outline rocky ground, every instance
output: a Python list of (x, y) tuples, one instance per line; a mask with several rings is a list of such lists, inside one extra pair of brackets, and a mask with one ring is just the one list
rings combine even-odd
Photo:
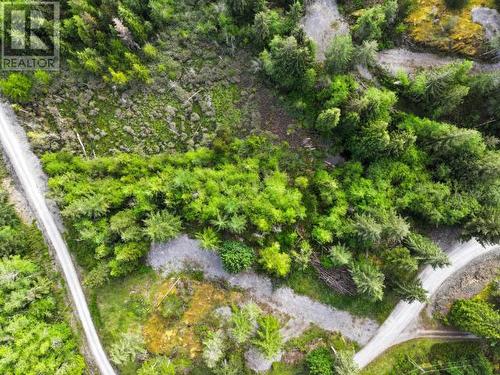
[(484, 289), (484, 287), (500, 273), (500, 248), (472, 262), (466, 267), (457, 272), (444, 283), (429, 303), (426, 312), (429, 316), (438, 315), (445, 316), (454, 300), (461, 299), (467, 299), (473, 297)]
[(344, 34), (349, 32), (349, 25), (340, 14), (335, 0), (313, 0), (308, 3), (307, 2), (306, 13), (301, 23), (306, 33), (311, 39), (315, 41), (317, 47), (316, 56), (319, 61), (323, 61), (325, 58), (325, 53), (331, 40), (335, 35)]

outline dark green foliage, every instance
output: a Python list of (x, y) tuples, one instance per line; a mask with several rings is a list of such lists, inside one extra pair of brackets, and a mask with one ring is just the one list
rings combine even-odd
[(141, 63), (141, 56), (137, 51), (144, 46), (157, 30), (164, 26), (171, 20), (173, 13), (173, 0), (152, 0), (140, 2), (129, 1), (119, 2), (105, 2), (99, 5), (87, 0), (80, 0), (67, 3), (64, 10), (65, 19), (63, 20), (62, 35), (63, 50), (69, 55), (70, 64), (75, 68), (101, 76), (114, 85), (124, 86), (132, 79), (150, 82), (149, 71)]
[(244, 23), (246, 22), (250, 22), (254, 19), (255, 14), (263, 10), (265, 6), (265, 0), (225, 0), (225, 3), (230, 15), (240, 22)]
[(358, 41), (371, 40), (376, 40), (382, 38), (382, 27), (385, 21), (385, 14), (382, 6), (377, 5), (373, 7), (365, 10), (364, 10), (362, 14), (358, 19), (356, 23), (353, 28), (354, 35)]
[(445, 0), (445, 3), (448, 8), (454, 10), (462, 9), (468, 2), (468, 0)]
[(245, 245), (240, 242), (232, 241), (226, 241), (219, 250), (219, 254), (220, 256), (225, 270), (231, 273), (237, 273), (245, 270), (251, 267), (254, 261), (255, 255), (253, 249)]
[(309, 352), (306, 357), (306, 362), (309, 374), (314, 375), (333, 375), (333, 358), (331, 353), (329, 349), (324, 347), (319, 347)]
[(269, 49), (264, 50), (260, 56), (266, 74), (277, 84), (286, 89), (297, 89), (310, 87), (315, 76), (315, 72), (312, 66), (314, 55), (312, 47), (310, 43), (301, 45), (294, 36), (283, 37), (276, 35), (269, 44)]
[(402, 79), (401, 82), (405, 82), (403, 92), (406, 97), (412, 101), (418, 104), (424, 114), (437, 118), (452, 113), (463, 101), (470, 89), (468, 85), (469, 79), (468, 75), (472, 67), (472, 62), (467, 61), (450, 64), (446, 66), (438, 68), (423, 71), (415, 76), (415, 78), (409, 81)]
[[(421, 351), (418, 347), (398, 356), (394, 365), (389, 374), (396, 375), (423, 371), (431, 373), (466, 375), (493, 375), (493, 367), (489, 360), (487, 359), (480, 346), (475, 343), (469, 342), (446, 342), (433, 344), (429, 350)], [(441, 371), (445, 368), (445, 372)]]
[(448, 322), (458, 328), (484, 338), (494, 343), (498, 343), (500, 340), (500, 312), (492, 305), (484, 301), (471, 299), (473, 300), (458, 300), (454, 302), (447, 316)]
[(184, 312), (186, 308), (186, 304), (184, 300), (179, 296), (175, 294), (171, 294), (164, 298), (159, 308), (161, 316), (166, 319), (171, 319), (176, 320), (180, 318)]
[(363, 259), (351, 266), (351, 275), (359, 293), (364, 295), (373, 301), (382, 300), (383, 296), (384, 282), (384, 275), (373, 262), (368, 259)]

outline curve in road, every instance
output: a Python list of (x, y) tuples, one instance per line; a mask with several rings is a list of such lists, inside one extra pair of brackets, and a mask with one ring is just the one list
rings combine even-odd
[(69, 252), (45, 199), (42, 187), (36, 177), (41, 174), (36, 167), (36, 158), (30, 149), (23, 130), (16, 122), (14, 114), (7, 104), (0, 102), (0, 141), (19, 181), (26, 197), (37, 219), (39, 225), (46, 239), (55, 251), (58, 260), (63, 272), (78, 317), (82, 325), (88, 345), (98, 368), (103, 375), (114, 375), (115, 371), (111, 365), (101, 344), (91, 317), (81, 285)]
[[(406, 331), (410, 325), (414, 322), (425, 307), (426, 303), (416, 301), (412, 303), (404, 302), (399, 302), (386, 320), (368, 344), (364, 347), (355, 355), (354, 359), (360, 368), (364, 367), (386, 350), (392, 346), (406, 340), (401, 338), (412, 338), (413, 335), (408, 335)], [(498, 248), (498, 244), (485, 247), (475, 240), (470, 241), (458, 244), (451, 249), (448, 254), (450, 261), (450, 265), (446, 267), (434, 269), (429, 265), (420, 273), (419, 277), (423, 286), (431, 297), (435, 293), (446, 279), (477, 257), (482, 255), (486, 252)]]

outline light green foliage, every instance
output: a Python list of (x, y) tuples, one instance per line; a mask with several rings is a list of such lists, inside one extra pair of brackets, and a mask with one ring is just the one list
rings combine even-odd
[(336, 244), (338, 245), (333, 245), (330, 249), (328, 256), (331, 262), (333, 267), (341, 267), (346, 266), (350, 264), (352, 260), (352, 254), (347, 247), (341, 244)]
[(203, 359), (208, 368), (215, 368), (224, 356), (225, 348), (225, 341), (224, 333), (220, 330), (213, 332), (209, 332), (206, 338), (203, 342)]
[(294, 261), (298, 266), (301, 270), (305, 270), (309, 265), (310, 261), (313, 251), (313, 249), (309, 242), (302, 240), (298, 245), (297, 249), (291, 251), (291, 255)]
[(333, 360), (332, 353), (327, 348), (323, 347), (319, 347), (309, 352), (306, 357), (306, 362), (309, 374), (314, 375), (333, 375)]
[(394, 288), (396, 293), (404, 300), (410, 303), (414, 301), (419, 301), (423, 303), (427, 301), (427, 291), (423, 287), (421, 283), (418, 279), (414, 278), (415, 279), (411, 279), (399, 282), (397, 281), (394, 282), (395, 286)]
[(276, 10), (265, 9), (255, 15), (253, 26), (253, 31), (255, 35), (257, 44), (261, 46), (267, 46), (269, 42), (273, 39), (275, 35), (283, 35), (287, 30), (288, 26), (285, 19), (281, 16), (279, 12)]
[(380, 90), (374, 87), (371, 87), (364, 91), (362, 96), (353, 101), (353, 107), (357, 112), (356, 117), (359, 118), (359, 128), (352, 137), (350, 143), (350, 148), (357, 159), (373, 159), (387, 152), (387, 149), (390, 143), (390, 136), (388, 131), (388, 127), (391, 116), (392, 109), (397, 100), (396, 96), (393, 92), (386, 90)]
[(351, 35), (348, 33), (335, 36), (331, 41), (329, 46), (326, 52), (326, 56), (325, 67), (330, 73), (335, 74), (342, 73), (348, 71), (351, 66), (352, 60), (355, 52), (355, 48), (352, 42)]
[(358, 290), (358, 292), (364, 295), (371, 300), (376, 301), (382, 299), (384, 286), (384, 275), (373, 262), (368, 259), (364, 259), (352, 264), (350, 271), (354, 282)]
[(251, 267), (254, 261), (255, 255), (253, 249), (247, 246), (240, 242), (234, 241), (226, 241), (219, 250), (219, 254), (220, 256), (225, 270), (232, 273), (236, 273), (241, 272)]
[(378, 4), (368, 9), (364, 9), (353, 27), (354, 38), (359, 42), (367, 40), (382, 40), (385, 32), (388, 32), (395, 21), (398, 9), (398, 4), (397, 0), (387, 0), (382, 4)]
[(138, 356), (146, 354), (145, 344), (142, 335), (139, 333), (130, 331), (122, 334), (119, 339), (112, 344), (109, 352), (110, 358), (112, 362), (118, 365), (124, 365), (130, 362), (134, 362), (138, 357)]
[(32, 89), (33, 85), (32, 80), (26, 75), (22, 73), (10, 73), (6, 79), (0, 79), (0, 89), (3, 95), (4, 95), (9, 99), (15, 102), (22, 103), (28, 102), (32, 99), (31, 94)]
[(239, 344), (243, 344), (247, 342), (252, 337), (255, 332), (257, 325), (257, 319), (261, 313), (260, 308), (256, 304), (249, 302), (241, 308), (234, 309), (231, 318), (231, 324), (230, 333), (232, 338)]
[(287, 275), (290, 271), (291, 259), (289, 255), (285, 253), (280, 251), (280, 245), (277, 241), (270, 246), (260, 250), (260, 259), (259, 261), (262, 265), (268, 272), (273, 273), (279, 277), (283, 277)]
[(340, 350), (335, 352), (334, 372), (337, 375), (358, 375), (359, 371), (358, 367), (354, 361), (353, 357), (355, 352), (347, 350)]
[(148, 237), (153, 241), (158, 242), (166, 241), (171, 239), (175, 237), (180, 233), (181, 229), (181, 220), (177, 217), (166, 211), (159, 211), (161, 212), (152, 213), (145, 221), (145, 232)]
[(497, 343), (500, 342), (500, 312), (491, 304), (485, 301), (472, 299), (473, 300), (458, 300), (454, 302), (447, 316), (449, 323), (460, 329), (481, 337), (485, 338), (493, 343)]
[(316, 129), (322, 132), (327, 134), (336, 128), (340, 120), (341, 110), (337, 108), (330, 108), (323, 111), (319, 114), (315, 124)]
[(216, 250), (220, 247), (221, 241), (217, 233), (213, 228), (209, 227), (204, 229), (200, 232), (196, 234), (196, 239), (200, 240), (201, 247), (208, 250)]
[(257, 328), (256, 336), (252, 342), (262, 353), (265, 357), (269, 359), (277, 355), (283, 346), (283, 342), (281, 334), (279, 330), (280, 328), (280, 324), (277, 318), (271, 315), (264, 315), (258, 319), (258, 330)]
[(418, 264), (417, 259), (411, 256), (410, 252), (407, 248), (403, 247), (397, 247), (392, 249), (385, 251), (382, 256), (384, 260), (384, 266), (390, 274), (399, 279), (405, 279), (409, 275), (413, 275), (418, 269)]
[(326, 102), (326, 107), (330, 108), (343, 106), (347, 101), (352, 92), (357, 88), (357, 83), (351, 75), (337, 75), (333, 77), (332, 82), (329, 88), (328, 96), (329, 98)]
[[(75, 236), (88, 253), (108, 263), (111, 276), (123, 275), (137, 267), (139, 259), (148, 251), (150, 241), (162, 241), (170, 239), (179, 232), (181, 225), (193, 223), (212, 228), (211, 232), (204, 233), (212, 240), (214, 229), (222, 235), (259, 233), (266, 238), (274, 236), (272, 229), (279, 226), (285, 229), (293, 226), (305, 217), (305, 208), (302, 202), (302, 192), (291, 186), (288, 175), (279, 170), (280, 151), (262, 138), (251, 138), (226, 145), (221, 155), (204, 148), (178, 155), (160, 155), (148, 158), (131, 154), (85, 160), (65, 154), (45, 154), (44, 161), (47, 172), (54, 176), (49, 183), (66, 219), (75, 231)], [(241, 270), (251, 265), (250, 253), (246, 250), (242, 259), (233, 258), (232, 254), (224, 255), (228, 264), (235, 262), (233, 269)], [(146, 236), (137, 235), (137, 225)], [(87, 265), (91, 268), (95, 266), (95, 261)]]
[(113, 85), (124, 86), (133, 79), (150, 82), (148, 69), (142, 65), (135, 51), (141, 48), (145, 57), (149, 59), (155, 58), (156, 54), (152, 45), (147, 42), (153, 35), (171, 19), (173, 8), (173, 0), (153, 0), (141, 2), (125, 2), (114, 4), (97, 5), (87, 0), (70, 2), (62, 7), (65, 18), (62, 23), (62, 43), (69, 56), (70, 65), (79, 70), (84, 70), (101, 76)]
[(55, 300), (50, 294), (55, 290), (52, 282), (44, 276), (37, 265), (31, 261), (16, 256), (0, 260), (0, 329), (5, 338), (0, 344), (1, 359), (0, 364), (0, 373), (8, 375), (19, 374), (35, 375), (42, 374), (47, 375), (56, 373), (60, 368), (64, 368), (67, 374), (82, 374), (85, 367), (84, 359), (78, 353), (78, 347), (68, 324), (58, 321), (58, 313)]
[(138, 370), (137, 375), (174, 375), (176, 374), (174, 365), (169, 359), (161, 357), (154, 357), (156, 358), (149, 359), (143, 363), (140, 369)]
[(305, 87), (310, 84), (308, 77), (313, 60), (313, 51), (311, 45), (300, 45), (295, 37), (291, 36), (284, 38), (278, 35), (272, 39), (269, 45), (269, 50), (264, 50), (260, 56), (266, 74), (277, 84), (286, 89), (291, 89)]

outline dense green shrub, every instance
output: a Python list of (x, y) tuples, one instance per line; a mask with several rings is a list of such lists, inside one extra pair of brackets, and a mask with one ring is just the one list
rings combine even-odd
[(356, 39), (360, 42), (366, 40), (377, 40), (381, 39), (383, 31), (383, 26), (386, 21), (384, 7), (380, 5), (376, 5), (372, 7), (364, 10), (360, 17), (357, 20), (353, 28), (353, 32)]
[(219, 250), (219, 254), (220, 256), (225, 270), (232, 273), (237, 273), (245, 270), (251, 267), (254, 261), (255, 255), (253, 249), (247, 246), (240, 242), (234, 241), (226, 241)]
[(291, 260), (289, 255), (280, 251), (280, 245), (277, 241), (270, 246), (260, 250), (260, 257), (259, 261), (262, 265), (267, 271), (276, 275), (276, 276), (283, 277), (289, 273), (291, 265)]
[(180, 319), (186, 308), (185, 301), (179, 296), (175, 294), (171, 294), (165, 297), (160, 306), (159, 311), (160, 309), (160, 314), (163, 318), (167, 319), (171, 319), (175, 320)]
[(254, 19), (255, 14), (263, 10), (265, 6), (265, 0), (225, 0), (226, 6), (231, 16), (238, 20), (240, 22), (250, 22)]
[(333, 358), (331, 352), (327, 348), (323, 347), (319, 347), (310, 351), (306, 357), (306, 362), (309, 374), (314, 375), (333, 375)]
[(278, 35), (272, 39), (269, 45), (269, 49), (264, 50), (260, 56), (264, 68), (264, 72), (277, 84), (286, 89), (297, 89), (310, 86), (312, 85), (315, 74), (312, 64), (314, 57), (313, 50), (311, 44), (300, 45), (295, 36), (289, 36), (285, 38)]
[(409, 82), (403, 85), (403, 94), (412, 101), (418, 104), (424, 114), (436, 118), (452, 113), (463, 101), (469, 91), (469, 73), (472, 67), (472, 62), (467, 61), (456, 62), (442, 67), (426, 70), (418, 74), (411, 80), (402, 79), (401, 82)]
[(145, 361), (142, 365), (140, 369), (138, 370), (137, 375), (176, 375), (174, 364), (168, 359), (163, 357), (155, 357)]
[(315, 125), (316, 129), (323, 133), (327, 134), (333, 130), (338, 124), (340, 120), (341, 111), (337, 108), (331, 108), (323, 111), (318, 115)]
[[(235, 140), (224, 153), (218, 154), (203, 148), (180, 155), (160, 155), (149, 158), (131, 154), (85, 161), (65, 154), (45, 154), (44, 161), (47, 172), (54, 175), (49, 183), (60, 206), (64, 217), (72, 227), (80, 245), (84, 245), (85, 251), (92, 251), (101, 262), (106, 262), (111, 276), (118, 276), (134, 270), (143, 255), (148, 251), (150, 241), (168, 240), (178, 233), (182, 224), (196, 223), (212, 230), (205, 230), (203, 237), (214, 247), (218, 246), (219, 232), (230, 236), (257, 233), (265, 237), (275, 237), (273, 229), (279, 226), (287, 230), (305, 217), (305, 208), (302, 202), (302, 193), (291, 185), (287, 174), (279, 171), (281, 151), (260, 138), (252, 138), (243, 142)], [(274, 152), (268, 152), (268, 147), (273, 147)], [(89, 263), (89, 267), (95, 267), (96, 263)]]
[(33, 98), (31, 97), (33, 84), (31, 79), (26, 75), (22, 73), (10, 73), (6, 79), (0, 79), (0, 89), (3, 95), (4, 95), (10, 100), (20, 103), (24, 103), (29, 101)]
[(489, 340), (494, 343), (498, 343), (500, 340), (500, 312), (494, 308), (494, 306), (484, 301), (471, 299), (473, 300), (458, 300), (454, 302), (447, 316), (448, 322), (458, 328)]

